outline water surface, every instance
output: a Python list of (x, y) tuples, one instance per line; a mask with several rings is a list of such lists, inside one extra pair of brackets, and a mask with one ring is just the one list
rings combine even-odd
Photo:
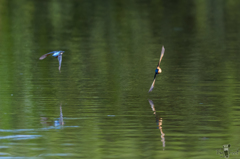
[[(0, 158), (141, 158), (216, 158), (221, 156), (216, 151), (226, 144), (231, 144), (230, 151), (235, 151), (240, 147), (239, 142), (239, 109), (240, 96), (239, 85), (239, 41), (239, 10), (240, 2), (234, 1), (213, 0), (209, 1), (196, 0), (176, 1), (160, 1), (130, 0), (102, 1), (54, 0), (45, 1), (39, 0), (1, 0), (0, 5), (0, 153)], [(154, 75), (154, 71), (158, 62), (162, 45), (164, 45), (166, 50), (161, 65), (163, 73), (157, 76), (155, 87), (152, 92), (148, 94)], [(53, 50), (64, 50), (61, 73), (58, 70), (58, 62), (56, 58), (50, 56), (41, 61), (37, 59), (42, 55)], [(240, 157), (236, 154), (229, 157), (234, 158)]]

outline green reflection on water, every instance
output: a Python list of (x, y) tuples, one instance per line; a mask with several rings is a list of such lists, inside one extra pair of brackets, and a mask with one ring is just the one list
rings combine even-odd
[[(33, 156), (56, 157), (60, 156), (92, 158), (157, 158), (161, 157), (170, 158), (202, 158), (217, 157), (215, 150), (228, 142), (238, 149), (239, 93), (238, 56), (239, 44), (238, 27), (239, 20), (238, 1), (204, 1), (200, 0), (192, 1), (119, 1), (104, 1), (52, 0), (48, 1), (14, 0), (10, 1), (2, 0), (0, 6), (0, 80), (1, 87), (0, 96), (0, 137), (9, 137), (2, 139), (0, 151), (11, 156), (20, 156), (29, 157)], [(161, 66), (163, 73), (157, 77), (155, 87), (152, 93), (147, 93), (154, 75), (154, 70), (158, 61), (162, 44), (166, 50)], [(62, 65), (62, 72), (58, 73), (58, 60), (52, 57), (39, 61), (39, 56), (54, 50), (65, 50)], [(64, 124), (61, 128), (54, 126), (54, 121), (59, 119), (59, 106), (62, 102)], [(163, 152), (162, 133), (156, 120), (162, 118), (162, 131), (165, 135), (165, 147)], [(156, 115), (152, 111), (146, 99), (150, 99), (155, 103)], [(29, 139), (23, 139), (20, 135), (29, 135)]]

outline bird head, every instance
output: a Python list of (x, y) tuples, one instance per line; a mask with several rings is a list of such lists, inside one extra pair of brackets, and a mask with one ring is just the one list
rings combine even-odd
[(158, 66), (157, 65), (157, 70), (158, 70), (157, 74), (160, 74), (162, 71), (160, 67)]
[(158, 74), (160, 74), (162, 71), (160, 67), (158, 70)]

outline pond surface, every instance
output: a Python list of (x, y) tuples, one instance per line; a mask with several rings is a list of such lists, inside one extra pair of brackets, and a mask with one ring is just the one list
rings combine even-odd
[[(208, 0), (163, 1), (129, 0), (82, 1), (78, 0), (0, 0), (0, 158), (82, 158), (86, 159), (105, 158), (129, 158), (133, 159), (182, 158), (197, 159), (221, 158), (223, 154), (223, 145), (230, 144), (230, 158), (238, 158), (240, 154), (235, 153), (240, 146), (240, 76), (239, 72), (240, 62), (240, 26), (239, 11), (240, 1)], [(39, 60), (40, 56), (54, 50), (65, 50), (60, 73), (58, 69), (58, 60), (50, 56), (43, 60)], [(148, 93), (160, 55), (163, 44), (165, 48), (165, 53), (161, 63), (162, 73), (157, 76), (155, 86), (152, 92)]]

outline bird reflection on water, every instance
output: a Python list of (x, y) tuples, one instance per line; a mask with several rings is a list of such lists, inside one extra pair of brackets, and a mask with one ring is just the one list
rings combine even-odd
[(54, 119), (54, 123), (51, 121), (47, 121), (50, 119), (47, 117), (41, 117), (41, 124), (46, 126), (50, 126), (48, 127), (51, 128), (62, 126), (64, 125), (63, 117), (62, 108), (62, 102), (60, 105), (60, 114), (59, 119), (58, 117), (55, 121)]
[(56, 119), (54, 122), (55, 127), (56, 126), (63, 126), (64, 124), (62, 110), (62, 104), (60, 104), (60, 116), (57, 121)]
[(150, 104), (154, 115), (155, 115), (156, 121), (158, 125), (159, 130), (160, 129), (161, 136), (161, 140), (163, 147), (163, 151), (165, 147), (165, 136), (164, 138), (165, 134), (163, 132), (162, 127), (162, 123), (163, 121), (161, 117), (160, 119), (157, 115), (154, 105), (153, 101), (148, 99), (149, 103)]

